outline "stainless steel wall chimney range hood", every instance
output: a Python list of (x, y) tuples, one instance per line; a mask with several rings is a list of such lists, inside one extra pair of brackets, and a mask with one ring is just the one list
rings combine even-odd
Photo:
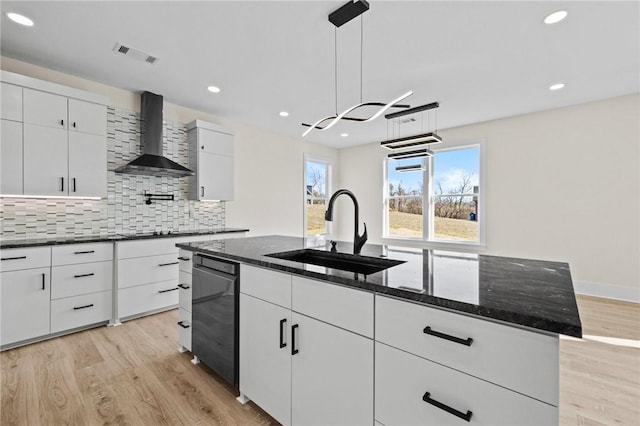
[(194, 172), (179, 164), (163, 156), (162, 130), (163, 120), (163, 97), (153, 93), (144, 91), (141, 96), (141, 105), (142, 137), (143, 155), (128, 163), (116, 169), (115, 173), (123, 173), (158, 176), (180, 177), (193, 176)]

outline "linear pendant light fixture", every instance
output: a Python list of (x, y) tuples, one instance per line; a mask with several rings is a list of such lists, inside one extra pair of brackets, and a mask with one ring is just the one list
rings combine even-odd
[[(391, 108), (409, 108), (409, 105), (401, 105), (399, 102), (412, 95), (412, 91), (407, 92), (387, 103), (373, 102), (362, 102), (362, 20), (361, 22), (361, 64), (360, 81), (361, 85), (360, 96), (360, 103), (350, 107), (338, 114), (337, 109), (337, 30), (336, 33), (335, 85), (336, 91), (336, 114), (322, 118), (312, 124), (302, 123), (302, 125), (309, 128), (303, 133), (302, 137), (306, 136), (313, 130), (328, 130), (341, 120), (346, 120), (360, 122), (369, 122), (374, 120), (379, 117)], [(337, 28), (357, 17), (361, 15), (369, 9), (369, 3), (365, 0), (349, 1), (328, 15), (328, 20)], [(371, 116), (364, 118), (349, 117), (348, 114), (362, 107), (378, 106), (382, 107)], [(330, 122), (323, 126), (326, 121)]]
[[(437, 144), (442, 143), (442, 139), (437, 133), (437, 121), (436, 124), (436, 130), (431, 132), (423, 132), (415, 135), (396, 138), (380, 142), (382, 147), (392, 150), (392, 154), (388, 154), (388, 158), (393, 159), (418, 158), (419, 157), (432, 156), (433, 152), (426, 148), (417, 150), (407, 151), (396, 151), (408, 148), (413, 148), (425, 145)], [(419, 106), (395, 113), (384, 115), (387, 120), (399, 118), (408, 115), (431, 110), (440, 107), (438, 102), (431, 103)], [(412, 166), (402, 166), (395, 169), (398, 171), (408, 171), (417, 170)]]
[(426, 168), (421, 164), (413, 164), (415, 165), (399, 166), (394, 169), (398, 172), (403, 172), (420, 171), (424, 171)]

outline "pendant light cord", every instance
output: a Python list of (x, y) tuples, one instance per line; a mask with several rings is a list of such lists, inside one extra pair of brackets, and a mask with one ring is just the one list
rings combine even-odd
[(338, 87), (337, 55), (337, 27), (334, 27), (334, 69), (335, 75), (334, 73), (335, 101), (335, 111), (336, 117), (338, 114), (338, 100), (337, 98), (338, 94), (338, 90), (337, 85)]
[(361, 23), (360, 46), (360, 103), (363, 103), (363, 15), (361, 15), (360, 18)]

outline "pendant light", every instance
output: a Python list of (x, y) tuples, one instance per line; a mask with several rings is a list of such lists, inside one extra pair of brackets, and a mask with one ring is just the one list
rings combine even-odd
[[(335, 33), (335, 88), (336, 114), (322, 118), (312, 124), (302, 123), (302, 125), (309, 128), (303, 133), (302, 137), (304, 137), (314, 130), (328, 130), (341, 120), (346, 120), (360, 122), (369, 122), (374, 120), (379, 117), (391, 108), (409, 108), (409, 105), (402, 105), (398, 103), (414, 93), (409, 91), (386, 103), (374, 102), (362, 102), (362, 47), (363, 43), (362, 18), (361, 19), (361, 35), (360, 58), (360, 103), (350, 107), (338, 114), (337, 109), (337, 28), (366, 12), (369, 8), (368, 2), (364, 0), (358, 0), (354, 1), (349, 1), (336, 10), (329, 14), (328, 19), (336, 28)], [(349, 114), (363, 107), (370, 107), (373, 106), (380, 106), (381, 108), (370, 116), (365, 118), (349, 117)], [(328, 121), (330, 122), (324, 126), (323, 124)]]
[[(390, 139), (380, 142), (382, 147), (392, 150), (392, 154), (388, 154), (388, 158), (393, 159), (417, 158), (434, 155), (432, 151), (426, 148), (422, 149), (407, 151), (397, 151), (409, 148), (414, 148), (422, 146), (442, 143), (442, 139), (437, 133), (437, 116), (436, 114), (435, 131), (424, 132), (424, 130), (418, 134)], [(411, 114), (415, 114), (437, 109), (439, 105), (438, 101), (430, 103), (387, 115), (384, 117), (388, 120), (394, 120)], [(399, 171), (407, 171), (416, 170), (411, 168), (413, 166), (406, 166), (404, 170), (395, 169)], [(409, 121), (416, 121), (412, 119)]]

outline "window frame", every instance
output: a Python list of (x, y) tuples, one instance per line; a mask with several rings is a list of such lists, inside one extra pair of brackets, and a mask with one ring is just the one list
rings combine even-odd
[(307, 238), (324, 237), (330, 236), (332, 233), (332, 228), (331, 223), (325, 223), (325, 233), (317, 234), (307, 234), (307, 227), (307, 165), (308, 162), (326, 164), (326, 198), (314, 198), (325, 200), (325, 205), (327, 204), (332, 194), (333, 174), (334, 163), (332, 159), (325, 157), (307, 153), (304, 153), (303, 158), (303, 205), (303, 237)]
[[(389, 159), (385, 156), (383, 162), (383, 219), (382, 240), (383, 244), (402, 245), (412, 247), (427, 247), (437, 249), (452, 249), (464, 251), (474, 251), (483, 250), (486, 246), (485, 240), (486, 230), (486, 210), (485, 206), (486, 190), (485, 141), (480, 139), (456, 144), (447, 143), (447, 146), (429, 148), (436, 154), (440, 152), (452, 151), (477, 147), (479, 148), (479, 188), (478, 193), (462, 194), (448, 194), (452, 196), (477, 196), (478, 208), (478, 241), (460, 241), (439, 239), (435, 238), (434, 220), (435, 214), (435, 201), (438, 196), (434, 193), (434, 164), (433, 157), (423, 157), (423, 190), (423, 224), (422, 237), (405, 237), (389, 235), (389, 200), (393, 198), (389, 194)], [(438, 197), (447, 196), (447, 194), (443, 194)]]

